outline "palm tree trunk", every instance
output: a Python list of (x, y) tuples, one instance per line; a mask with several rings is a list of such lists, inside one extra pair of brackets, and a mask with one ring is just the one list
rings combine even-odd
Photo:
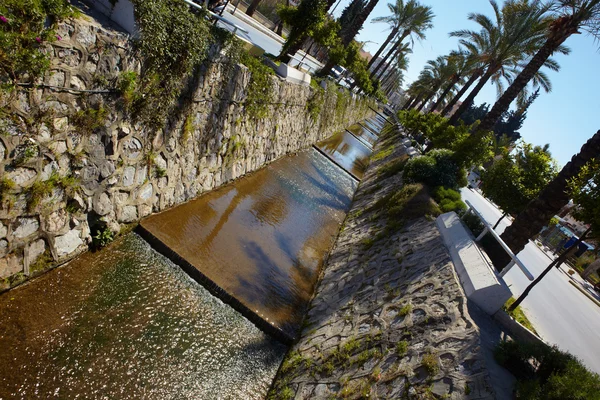
[(433, 112), (441, 104), (443, 100), (454, 87), (456, 84), (460, 79), (460, 75), (457, 75), (446, 88), (434, 103), (430, 109), (429, 112)]
[(567, 182), (574, 177), (578, 175), (584, 165), (592, 159), (597, 157), (600, 152), (600, 131), (599, 131), (583, 145), (579, 153), (573, 156), (570, 162), (566, 164), (560, 172), (540, 193), (536, 199), (532, 200), (507, 229), (503, 233), (501, 237), (510, 248), (516, 254), (524, 248), (530, 238), (537, 234), (558, 211), (569, 201), (570, 197), (567, 186)]
[(374, 75), (378, 75), (374, 78), (377, 79), (381, 79), (381, 77), (385, 74), (388, 69), (394, 62), (394, 60), (400, 52), (401, 48), (401, 44), (398, 44), (394, 50), (394, 51), (390, 53), (390, 57), (388, 57), (392, 60), (388, 62), (390, 63), (382, 63), (378, 65), (379, 68), (383, 67), (379, 73)]
[(252, 1), (247, 10), (246, 9), (246, 14), (249, 16), (253, 16), (258, 6), (262, 0), (252, 0)]
[(369, 1), (361, 13), (357, 17), (352, 25), (341, 39), (342, 39), (342, 43), (346, 46), (348, 46), (357, 34), (372, 11), (377, 4), (379, 0), (369, 0)]
[(409, 108), (412, 103), (416, 98), (416, 96), (410, 96), (405, 103), (402, 108), (402, 110)]
[(328, 75), (333, 67), (335, 66), (335, 62), (330, 59), (329, 59), (323, 68), (318, 72), (317, 76), (322, 77), (324, 77)]
[(522, 91), (549, 58), (557, 49), (570, 35), (570, 33), (558, 39), (548, 39), (546, 42), (534, 56), (525, 68), (523, 69), (510, 86), (498, 100), (493, 107), (483, 119), (476, 130), (483, 132), (491, 130), (504, 112), (508, 110), (511, 104), (514, 100)]
[(303, 34), (295, 40), (287, 49), (284, 54), (282, 49), (282, 53), (276, 58), (280, 61), (284, 63), (288, 63), (293, 55), (294, 55), (302, 48), (304, 41), (308, 35), (304, 34)]
[(474, 100), (481, 90), (489, 80), (493, 74), (491, 66), (489, 67), (478, 83), (458, 109), (452, 116), (449, 121), (453, 125), (457, 123), (461, 115), (470, 107)]
[(584, 233), (571, 247), (552, 262), (548, 266), (525, 290), (513, 304), (509, 307), (509, 311), (514, 311), (522, 302), (526, 298), (529, 293), (543, 278), (554, 267), (558, 268), (567, 258), (571, 253), (577, 249), (579, 245), (584, 239), (592, 228), (588, 228)]
[(431, 99), (435, 95), (436, 91), (431, 91), (430, 93), (423, 101), (419, 106), (416, 110), (420, 112), (424, 107)]
[(398, 27), (394, 27), (384, 42), (377, 51), (375, 55), (372, 57), (367, 66), (367, 68), (369, 68), (385, 49), (390, 42), (397, 34), (399, 30), (399, 28)]
[(373, 79), (375, 75), (381, 67), (385, 64), (392, 54), (396, 53), (400, 47), (403, 40), (407, 37), (410, 32), (411, 31), (405, 30), (402, 35), (396, 42), (383, 59), (374, 69), (371, 73), (370, 75), (371, 79)]
[(464, 94), (481, 75), (481, 71), (479, 70), (473, 73), (467, 82), (448, 104), (446, 106), (441, 113), (444, 116), (449, 113)]

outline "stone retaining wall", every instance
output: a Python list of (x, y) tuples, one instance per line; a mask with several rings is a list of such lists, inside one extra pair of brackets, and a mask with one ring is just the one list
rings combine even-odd
[(468, 314), (466, 297), (458, 281), (451, 260), (433, 220), (423, 217), (408, 222), (391, 232), (381, 235), (387, 224), (387, 211), (372, 208), (377, 201), (403, 185), (401, 174), (386, 177), (382, 172), (406, 152), (398, 137), (387, 138), (386, 146), (394, 142), (397, 147), (391, 155), (379, 160), (378, 151), (382, 150), (381, 142), (376, 146), (372, 163), (360, 184), (354, 202), (326, 266), (304, 322), (300, 340), (290, 349), (271, 388), (269, 399), (327, 399), (334, 398), (367, 399), (493, 399), (494, 395), (481, 350), (479, 332)]
[[(132, 43), (129, 37), (88, 16), (59, 24), (60, 40), (47, 45), (45, 50), (52, 56), (51, 69), (43, 81), (44, 87), (22, 88), (11, 95), (0, 94), (0, 292), (88, 249), (91, 239), (90, 226), (100, 221), (113, 232), (146, 216), (189, 200), (291, 152), (304, 148), (371, 114), (366, 101), (356, 98), (337, 105), (340, 98), (334, 90), (326, 91), (322, 110), (315, 121), (307, 110), (307, 103), (314, 89), (288, 83), (274, 76), (271, 81), (276, 100), (269, 106), (268, 118), (257, 120), (248, 116), (243, 107), (251, 72), (243, 65), (227, 66), (220, 55), (202, 67), (189, 90), (193, 99), (168, 126), (168, 131), (151, 131), (133, 122), (124, 110), (121, 98), (112, 89), (123, 71), (140, 71), (140, 62), (132, 56)], [(99, 122), (95, 120), (89, 109), (105, 109), (106, 113)]]

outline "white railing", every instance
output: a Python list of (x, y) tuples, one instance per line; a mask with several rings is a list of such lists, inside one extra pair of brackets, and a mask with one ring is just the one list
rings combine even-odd
[(492, 227), (483, 217), (473, 206), (467, 199), (465, 202), (468, 205), (469, 209), (465, 214), (472, 212), (476, 214), (484, 225), (484, 229), (481, 233), (474, 241), (479, 242), (488, 232), (494, 238), (511, 258), (511, 262), (500, 272), (499, 276), (501, 277), (505, 276), (508, 271), (516, 264), (520, 269), (530, 281), (534, 281), (534, 277), (522, 262), (518, 258), (506, 244), (498, 234), (494, 231)]

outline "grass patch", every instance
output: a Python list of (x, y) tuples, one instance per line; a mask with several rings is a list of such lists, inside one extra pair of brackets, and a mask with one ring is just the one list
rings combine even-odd
[(383, 149), (382, 149), (372, 156), (371, 159), (373, 161), (378, 161), (382, 160), (386, 158), (392, 154), (394, 149), (392, 146), (389, 146)]
[(438, 357), (433, 354), (429, 353), (430, 354), (425, 354), (422, 359), (421, 365), (425, 370), (428, 374), (430, 376), (434, 376), (439, 372), (439, 368)]
[(402, 357), (406, 355), (408, 350), (408, 345), (409, 345), (408, 341), (404, 340), (400, 341), (396, 344), (396, 351), (399, 356)]
[(503, 308), (506, 312), (518, 322), (537, 335), (537, 332), (522, 310), (521, 306), (516, 307), (516, 309), (512, 311), (508, 311), (509, 307), (517, 300), (512, 296), (505, 304)]
[(383, 212), (387, 217), (387, 225), (383, 237), (388, 234), (401, 228), (405, 222), (425, 216), (436, 216), (441, 213), (440, 209), (430, 196), (426, 187), (421, 184), (410, 184), (404, 186), (398, 190), (390, 193), (383, 197), (370, 207), (369, 211), (374, 212)]
[(77, 111), (71, 118), (71, 121), (74, 126), (78, 128), (80, 132), (86, 135), (90, 135), (97, 129), (103, 127), (107, 118), (108, 114), (108, 110), (102, 106), (99, 106), (98, 109), (91, 108), (91, 107), (84, 110)]
[(408, 160), (408, 157), (402, 157), (402, 158), (394, 160), (388, 162), (378, 169), (378, 179), (383, 180), (396, 175), (401, 172), (404, 168)]
[(410, 304), (406, 304), (406, 305), (402, 307), (399, 311), (399, 316), (404, 317), (409, 314), (412, 310), (412, 305)]
[(73, 176), (60, 177), (56, 171), (54, 171), (47, 180), (39, 180), (33, 183), (31, 187), (27, 189), (26, 196), (27, 194), (27, 209), (31, 212), (37, 209), (42, 200), (52, 194), (55, 188), (62, 188), (67, 194), (71, 194), (78, 190), (79, 186), (78, 180)]

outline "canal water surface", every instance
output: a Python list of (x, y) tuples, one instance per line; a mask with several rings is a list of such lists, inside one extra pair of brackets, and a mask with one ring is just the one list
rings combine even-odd
[[(84, 254), (68, 264), (0, 296), (0, 398), (103, 398), (110, 399), (151, 398), (244, 399), (263, 398), (287, 349), (282, 343), (264, 332), (237, 311), (214, 296), (177, 265), (158, 252), (136, 233), (129, 233), (100, 252)], [(359, 182), (348, 173), (360, 177), (367, 166), (373, 135), (363, 127), (354, 135), (344, 132), (300, 153), (282, 158), (259, 170), (194, 200), (142, 221), (141, 226), (218, 287), (264, 321), (291, 338), (296, 336), (319, 273), (334, 242)], [(380, 129), (383, 123), (376, 116), (371, 122)]]

